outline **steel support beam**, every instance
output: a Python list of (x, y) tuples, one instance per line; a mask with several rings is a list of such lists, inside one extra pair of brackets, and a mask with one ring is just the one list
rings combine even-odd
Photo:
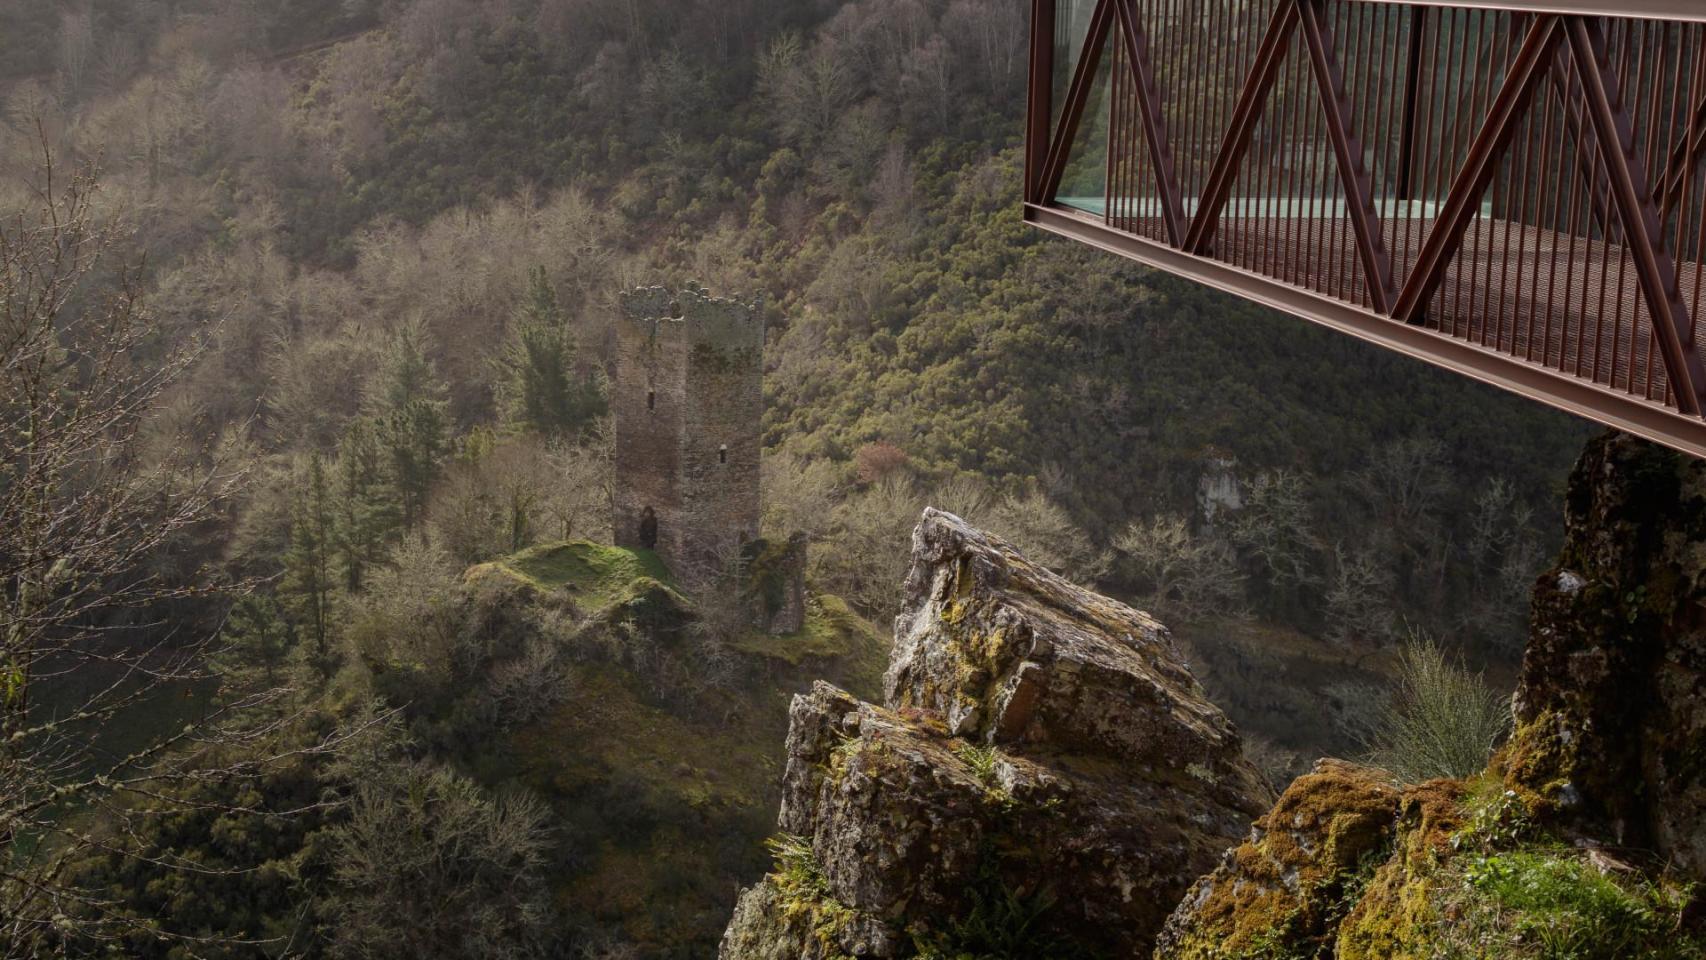
[(1297, 0), (1301, 29), (1306, 41), (1323, 108), (1326, 130), (1334, 151), (1345, 197), (1347, 216), (1352, 226), (1371, 301), (1377, 313), (1388, 314), (1396, 298), (1390, 253), (1386, 248), (1373, 194), (1372, 178), (1364, 162), (1362, 145), (1355, 132), (1353, 111), (1335, 50), (1332, 32), (1322, 16), (1324, 0)]
[(1193, 253), (1204, 254), (1211, 248), (1219, 220), (1241, 168), (1252, 136), (1274, 86), (1298, 17), (1297, 0), (1278, 0), (1231, 116), (1231, 121), (1205, 183), (1204, 192), (1182, 248)]
[[(1694, 171), (1702, 147), (1706, 147), (1706, 98), (1703, 98), (1690, 115), (1683, 140), (1675, 145), (1664, 167), (1655, 180), (1655, 201), (1661, 210), (1668, 213), (1680, 199), (1685, 184)], [(1702, 48), (1702, 57), (1706, 59), (1706, 48)]]
[(1186, 229), (1183, 211), (1183, 202), (1163, 109), (1163, 102), (1154, 74), (1147, 35), (1131, 0), (1115, 0), (1128, 60), (1131, 68), (1139, 114), (1162, 207), (1164, 220), (1170, 243), (1177, 247), (1184, 242)]
[(1098, 0), (1088, 27), (1085, 44), (1069, 87), (1058, 126), (1053, 138), (1037, 195), (1044, 200), (1052, 200), (1058, 190), (1078, 128), (1100, 64), (1102, 50), (1114, 18), (1113, 0)]
[(1044, 198), (1041, 189), (1041, 177), (1048, 161), (1053, 109), (1054, 37), (1056, 29), (1056, 0), (1033, 0), (1032, 6), (1024, 183), (1024, 194), (1027, 202), (1041, 202)]
[(1682, 413), (1699, 416), (1706, 405), (1706, 374), (1695, 346), (1687, 308), (1680, 293), (1675, 264), (1663, 243), (1659, 215), (1645, 171), (1635, 148), (1632, 122), (1621, 95), (1618, 78), (1609, 60), (1602, 30), (1596, 18), (1571, 18), (1567, 24), (1568, 37), (1586, 100), (1586, 110), (1607, 169), (1611, 195), (1623, 223), (1625, 237), (1650, 313), (1672, 393)]
[(1498, 162), (1515, 133), (1520, 120), (1532, 98), (1540, 72), (1546, 69), (1564, 36), (1558, 17), (1544, 15), (1534, 18), (1485, 121), (1472, 142), (1463, 165), (1448, 192), (1445, 207), (1422, 246), (1416, 264), (1399, 294), (1393, 316), (1409, 325), (1419, 319), (1444, 277), (1447, 268), (1459, 252), (1465, 231), (1497, 169)]

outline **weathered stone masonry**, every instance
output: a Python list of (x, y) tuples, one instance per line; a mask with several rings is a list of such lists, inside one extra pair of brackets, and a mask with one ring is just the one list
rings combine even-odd
[(716, 298), (692, 282), (679, 292), (656, 286), (624, 292), (617, 330), (616, 381), (611, 395), (616, 435), (615, 543), (627, 547), (643, 547), (642, 526), (648, 507), (656, 517), (655, 549), (677, 576), (690, 579), (714, 561), (732, 556), (741, 543), (758, 537), (760, 522), (760, 424), (762, 413), (762, 351), (764, 336), (761, 302)]

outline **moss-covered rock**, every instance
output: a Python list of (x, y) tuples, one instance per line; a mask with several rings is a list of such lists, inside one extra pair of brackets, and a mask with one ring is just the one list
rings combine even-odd
[(1144, 614), (1071, 585), (950, 515), (928, 511), (914, 536), (913, 566), (886, 681), (887, 706), (876, 706), (823, 683), (792, 703), (779, 829), (790, 840), (771, 877), (747, 893), (722, 943), (724, 960), (786, 956), (951, 957), (963, 956), (1147, 957), (1171, 904), (1272, 797), (1242, 756), (1236, 731), (1202, 695), (1162, 626)]
[(1160, 960), (1219, 960), (1223, 958), (1310, 957), (1321, 953), (1367, 876), (1388, 854), (1396, 828), (1400, 795), (1383, 772), (1325, 759), (1285, 790), (1275, 807), (1254, 823), (1247, 841), (1227, 853), (1218, 867), (1195, 885), (1168, 920), (1155, 955)]
[(1570, 482), (1567, 542), (1557, 566), (1541, 577), (1534, 594), (1532, 631), (1516, 706), (1517, 729), (1485, 774), (1466, 785), (1446, 780), (1399, 789), (1375, 772), (1327, 761), (1293, 784), (1242, 845), (1194, 889), (1169, 921), (1156, 957), (1162, 960), (1284, 960), (1333, 956), (1339, 960), (1432, 960), (1442, 958), (1617, 960), (1628, 957), (1681, 960), (1706, 956), (1693, 886), (1706, 862), (1706, 792), (1701, 785), (1706, 722), (1706, 465), (1626, 437), (1609, 435), (1590, 444)]
[(1566, 543), (1557, 565), (1541, 576), (1534, 591), (1532, 628), (1516, 703), (1517, 730), (1497, 763), (1509, 787), (1524, 795), (1537, 814), (1557, 829), (1653, 850), (1698, 877), (1706, 877), (1706, 647), (1706, 463), (1622, 434), (1608, 434), (1591, 443), (1571, 476), (1566, 507)]

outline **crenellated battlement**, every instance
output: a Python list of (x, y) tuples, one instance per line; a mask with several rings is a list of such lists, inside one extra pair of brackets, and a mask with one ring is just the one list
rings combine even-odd
[(717, 297), (697, 282), (690, 282), (678, 291), (662, 286), (637, 287), (620, 293), (622, 322), (619, 326), (619, 336), (645, 338), (659, 345), (680, 343), (692, 350), (708, 347), (726, 358), (745, 351), (762, 351), (764, 339), (763, 301), (762, 294), (749, 301)]

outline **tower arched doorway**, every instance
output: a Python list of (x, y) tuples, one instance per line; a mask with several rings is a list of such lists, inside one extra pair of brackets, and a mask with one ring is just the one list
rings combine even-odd
[(658, 542), (658, 519), (654, 509), (648, 505), (643, 511), (639, 522), (638, 535), (638, 541), (642, 549), (655, 550)]

